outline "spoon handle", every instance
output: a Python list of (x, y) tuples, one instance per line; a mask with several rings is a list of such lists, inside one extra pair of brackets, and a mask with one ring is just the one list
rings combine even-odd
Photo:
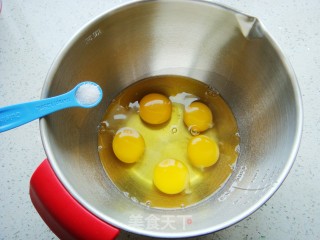
[(38, 118), (42, 117), (59, 110), (71, 107), (79, 106), (79, 103), (75, 99), (75, 92), (76, 91), (72, 90), (64, 94), (50, 98), (24, 103), (4, 107), (0, 109), (0, 133), (22, 125)]

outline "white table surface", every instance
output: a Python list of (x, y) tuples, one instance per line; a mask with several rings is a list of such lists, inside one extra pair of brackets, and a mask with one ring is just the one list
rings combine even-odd
[[(302, 142), (296, 161), (289, 175), (281, 187), (269, 201), (253, 214), (239, 223), (219, 232), (194, 239), (320, 239), (320, 160), (319, 156), (320, 144), (320, 116), (319, 112), (320, 98), (320, 0), (250, 0), (217, 0), (217, 1), (259, 18), (282, 48), (284, 53), (290, 60), (296, 73), (302, 93), (304, 108), (304, 126)], [(53, 60), (66, 41), (84, 24), (98, 14), (127, 1), (115, 0), (95, 0), (91, 1), (77, 0), (62, 1), (64, 0), (44, 1), (2, 0), (3, 4), (0, 16), (0, 106), (4, 106), (27, 101), (39, 99), (46, 75)], [(45, 157), (39, 133), (38, 120), (21, 127), (0, 134), (0, 239), (57, 239), (44, 223), (32, 205), (29, 196), (29, 180), (35, 169)], [(122, 232), (119, 239), (146, 239), (148, 238)]]

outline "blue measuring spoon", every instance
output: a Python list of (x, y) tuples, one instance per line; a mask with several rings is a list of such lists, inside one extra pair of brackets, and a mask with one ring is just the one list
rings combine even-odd
[(103, 96), (103, 92), (99, 85), (93, 82), (87, 81), (78, 84), (75, 88), (68, 92), (64, 94), (57, 96), (45, 99), (24, 103), (8, 106), (0, 108), (0, 133), (17, 127), (39, 118), (60, 110), (67, 108), (75, 107), (90, 108), (98, 105), (101, 100)]

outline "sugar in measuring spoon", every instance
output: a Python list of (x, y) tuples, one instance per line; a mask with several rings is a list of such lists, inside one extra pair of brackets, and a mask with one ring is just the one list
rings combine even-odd
[(80, 83), (74, 88), (70, 91), (64, 94), (57, 96), (49, 98), (36, 101), (18, 104), (4, 107), (0, 109), (0, 132), (3, 132), (9, 130), (27, 123), (38, 118), (42, 117), (57, 111), (67, 108), (75, 107), (90, 108), (98, 105), (102, 98), (103, 94), (102, 90), (99, 85), (93, 82), (86, 81), (81, 83)]

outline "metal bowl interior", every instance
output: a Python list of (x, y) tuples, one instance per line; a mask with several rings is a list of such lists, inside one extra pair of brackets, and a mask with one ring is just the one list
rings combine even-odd
[[(165, 237), (184, 237), (210, 233), (224, 228), (241, 220), (253, 212), (269, 199), (282, 183), (293, 164), (300, 140), (302, 124), (302, 104), (296, 78), (290, 65), (258, 19), (212, 3), (200, 1), (140, 1), (125, 5), (102, 14), (83, 27), (65, 46), (56, 58), (45, 83), (42, 97), (54, 96), (70, 90), (78, 83), (89, 79), (99, 84), (104, 92), (104, 97), (100, 105), (92, 109), (70, 109), (53, 114), (40, 120), (40, 126), (43, 144), (49, 160), (57, 175), (69, 192), (85, 207), (101, 219), (115, 226), (128, 231), (150, 236)], [(201, 204), (184, 209), (174, 210), (164, 210), (152, 209), (133, 202), (116, 189), (106, 175), (100, 162), (97, 147), (97, 127), (110, 101), (124, 88), (143, 78), (161, 75), (177, 75), (189, 77), (199, 80), (218, 90), (232, 110), (237, 120), (241, 141), (240, 147), (241, 151), (234, 173), (224, 187), (217, 193)], [(144, 221), (151, 216), (161, 221), (165, 218), (171, 218), (174, 227), (150, 228), (145, 221), (139, 225), (136, 221)]]

